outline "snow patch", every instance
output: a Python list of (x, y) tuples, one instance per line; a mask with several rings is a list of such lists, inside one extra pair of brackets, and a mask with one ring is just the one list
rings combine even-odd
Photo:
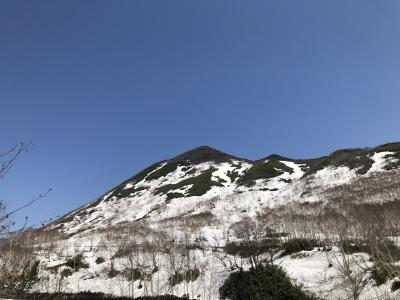
[(377, 152), (373, 154), (371, 158), (375, 161), (374, 162), (372, 166), (368, 172), (368, 174), (374, 173), (375, 172), (379, 172), (383, 171), (385, 166), (393, 159), (387, 158), (386, 156), (394, 154), (395, 153), (391, 152), (386, 151), (384, 152)]

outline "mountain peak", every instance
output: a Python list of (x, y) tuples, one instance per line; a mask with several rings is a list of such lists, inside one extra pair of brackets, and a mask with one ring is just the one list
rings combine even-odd
[(193, 163), (200, 163), (209, 161), (218, 162), (216, 163), (226, 162), (235, 159), (244, 160), (241, 159), (211, 147), (204, 145), (190, 150), (183, 153), (171, 159), (171, 161), (175, 162), (184, 161), (189, 161)]
[(261, 160), (282, 160), (291, 161), (292, 159), (282, 156), (278, 154), (272, 154), (268, 156)]

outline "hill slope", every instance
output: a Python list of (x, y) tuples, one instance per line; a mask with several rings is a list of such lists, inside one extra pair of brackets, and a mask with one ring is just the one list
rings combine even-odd
[[(199, 147), (167, 160), (155, 163), (119, 185), (92, 202), (74, 211), (51, 224), (50, 227), (72, 235), (136, 220), (145, 220), (154, 225), (172, 218), (192, 216), (207, 213), (224, 225), (228, 225), (239, 220), (244, 216), (254, 217), (267, 209), (280, 207), (293, 203), (325, 203), (331, 201), (326, 192), (338, 187), (369, 178), (373, 178), (378, 174), (394, 174), (400, 167), (400, 143), (394, 143), (366, 149), (352, 149), (338, 150), (327, 156), (315, 159), (301, 160), (282, 157), (278, 155), (271, 155), (263, 159), (255, 161), (236, 157), (206, 146)], [(378, 201), (371, 194), (365, 201)]]

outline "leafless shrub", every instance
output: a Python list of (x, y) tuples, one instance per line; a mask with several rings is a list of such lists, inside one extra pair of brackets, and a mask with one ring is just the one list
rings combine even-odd
[(21, 296), (28, 292), (39, 280), (38, 274), (39, 268), (39, 263), (34, 254), (33, 249), (30, 245), (28, 240), (23, 236), (19, 236), (5, 240), (1, 243), (0, 270), (0, 294), (2, 293), (9, 296)]

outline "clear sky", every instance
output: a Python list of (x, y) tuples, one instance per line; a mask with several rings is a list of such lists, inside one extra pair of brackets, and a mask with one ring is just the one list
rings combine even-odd
[(33, 1), (5, 0), (0, 2), (0, 147), (5, 148), (19, 141), (31, 142), (35, 144), (16, 164), (14, 168), (0, 184), (0, 198), (6, 200), (11, 208), (15, 208), (51, 187), (53, 191), (47, 198), (24, 211), (17, 219), (29, 214), (31, 223), (35, 224), (51, 216), (62, 214), (91, 200), (150, 164), (200, 145), (208, 145), (238, 156), (255, 159), (274, 153), (297, 158), (306, 158), (324, 155), (338, 148), (375, 145), (400, 139), (400, 2), (368, 0), (302, 1), (169, 0), (65, 1), (49, 0)]

